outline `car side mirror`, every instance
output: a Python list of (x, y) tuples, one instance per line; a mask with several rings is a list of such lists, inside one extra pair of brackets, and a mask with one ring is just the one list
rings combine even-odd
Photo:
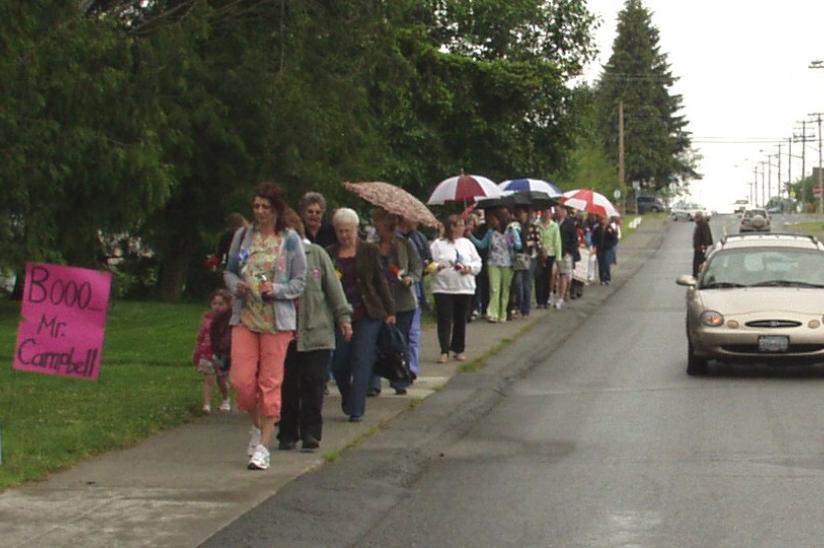
[(693, 276), (689, 275), (680, 275), (676, 280), (676, 284), (678, 285), (690, 287), (695, 287), (697, 282)]

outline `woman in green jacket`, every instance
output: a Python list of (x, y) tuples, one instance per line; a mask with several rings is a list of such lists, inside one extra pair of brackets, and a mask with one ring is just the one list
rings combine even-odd
[[(414, 285), (422, 279), (422, 262), (417, 252), (409, 241), (396, 235), (399, 217), (377, 207), (373, 212), (373, 220), (379, 240), (377, 244), (379, 252), (379, 259), (395, 304), (396, 325), (403, 336), (407, 346), (406, 358), (409, 363), (409, 335), (417, 306), (417, 298)], [(377, 396), (381, 391), (381, 377), (374, 375), (372, 381), (368, 396)], [(407, 391), (408, 383), (394, 382), (390, 384), (395, 390), (396, 395), (404, 395)]]
[(295, 448), (297, 441), (301, 439), (303, 451), (311, 451), (318, 448), (322, 435), (322, 409), (325, 383), (330, 356), (335, 347), (336, 327), (347, 342), (352, 336), (351, 314), (353, 309), (347, 300), (331, 259), (324, 249), (306, 239), (303, 223), (297, 213), (290, 209), (286, 213), (286, 224), (301, 235), (306, 257), (306, 285), (298, 305), (297, 335), (290, 345), (286, 357), (284, 378), (282, 386), (282, 409), (278, 435), (280, 451)]

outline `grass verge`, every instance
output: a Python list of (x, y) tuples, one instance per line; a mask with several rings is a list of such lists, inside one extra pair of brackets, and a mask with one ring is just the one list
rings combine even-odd
[(200, 379), (191, 365), (190, 358), (200, 317), (205, 307), (200, 305), (170, 304), (143, 302), (116, 302), (110, 310), (100, 376), (97, 381), (70, 379), (17, 371), (11, 367), (19, 315), (19, 302), (0, 301), (0, 357), (9, 367), (0, 368), (0, 431), (2, 435), (3, 462), (0, 466), (0, 490), (31, 480), (42, 479), (49, 473), (66, 467), (86, 457), (114, 449), (130, 446), (151, 434), (186, 422), (198, 413)]
[(784, 225), (785, 229), (791, 232), (801, 233), (813, 235), (820, 240), (824, 240), (824, 223), (819, 221), (815, 222), (809, 222), (793, 224), (788, 223)]

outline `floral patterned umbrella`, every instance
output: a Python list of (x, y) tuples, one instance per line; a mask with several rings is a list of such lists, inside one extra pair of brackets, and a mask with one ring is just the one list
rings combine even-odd
[(385, 210), (390, 213), (395, 214), (407, 219), (435, 228), (440, 227), (440, 223), (429, 209), (417, 198), (400, 187), (384, 182), (362, 182), (358, 183), (344, 182), (342, 186), (355, 193), (368, 202)]

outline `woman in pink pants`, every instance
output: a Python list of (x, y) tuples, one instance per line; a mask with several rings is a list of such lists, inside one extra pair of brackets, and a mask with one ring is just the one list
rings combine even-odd
[(250, 458), (248, 468), (252, 470), (266, 470), (269, 466), (269, 446), (275, 421), (279, 418), (281, 403), (281, 387), (287, 348), (296, 328), (295, 302), (304, 290), (306, 266), (304, 250), (299, 236), (285, 225), (285, 204), (282, 190), (271, 182), (258, 185), (252, 203), (255, 223), (248, 228), (241, 228), (235, 234), (230, 248), (224, 277), (227, 287), (235, 296), (231, 321), (232, 337), (230, 380), (235, 388), (237, 407), (249, 414), (252, 424), (247, 452)]

